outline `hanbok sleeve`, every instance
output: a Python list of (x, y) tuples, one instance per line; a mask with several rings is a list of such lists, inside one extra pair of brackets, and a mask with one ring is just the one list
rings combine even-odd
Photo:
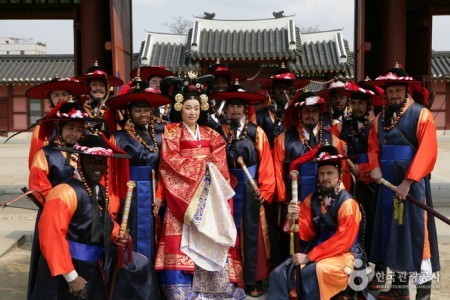
[(67, 239), (68, 226), (77, 207), (78, 201), (75, 191), (68, 184), (60, 184), (50, 191), (48, 196), (38, 226), (39, 232), (40, 246), (42, 253), (48, 264), (52, 276), (55, 276), (68, 273), (75, 269), (72, 260)]

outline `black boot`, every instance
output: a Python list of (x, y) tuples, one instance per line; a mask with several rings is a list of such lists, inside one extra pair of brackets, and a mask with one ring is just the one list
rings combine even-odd
[(391, 287), (388, 291), (384, 292), (382, 292), (378, 295), (378, 299), (390, 300), (409, 299), (410, 299), (409, 290), (409, 275), (405, 272), (400, 273), (395, 272), (393, 275)]
[(416, 300), (429, 300), (431, 299), (430, 294), (431, 296), (431, 285), (432, 281), (428, 281), (423, 284), (419, 285), (416, 286), (417, 293), (416, 294)]

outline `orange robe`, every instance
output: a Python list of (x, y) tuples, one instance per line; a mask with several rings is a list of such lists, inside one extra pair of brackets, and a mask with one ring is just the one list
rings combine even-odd
[[(320, 299), (329, 299), (347, 287), (349, 275), (344, 271), (346, 267), (353, 271), (354, 263), (354, 258), (353, 253), (349, 251), (355, 241), (359, 231), (359, 226), (361, 219), (361, 215), (358, 203), (353, 199), (347, 199), (342, 204), (339, 209), (337, 217), (337, 231), (329, 238), (313, 248), (307, 255), (310, 260), (316, 263), (316, 271), (320, 292)], [(311, 207), (311, 194), (300, 204), (299, 225), (299, 236), (301, 240), (310, 241), (316, 237), (316, 230), (314, 226), (313, 215)], [(322, 214), (326, 210), (324, 205), (322, 205)]]
[[(437, 145), (436, 128), (433, 115), (428, 109), (424, 108), (420, 111), (415, 133), (418, 143), (415, 154), (405, 175), (404, 179), (409, 179), (414, 182), (412, 183), (419, 182), (431, 173), (437, 160)], [(369, 133), (368, 147), (368, 156), (371, 170), (376, 168), (380, 168), (380, 148), (378, 136), (378, 131), (380, 116), (377, 116)], [(424, 234), (423, 259), (428, 259), (432, 256), (431, 253), (432, 252), (430, 243), (429, 232), (430, 228), (425, 221), (424, 224)], [(405, 112), (414, 102), (413, 98), (409, 98), (404, 109)], [(423, 218), (427, 221), (428, 216), (426, 211), (423, 211)], [(417, 199), (427, 205), (429, 205), (426, 198), (424, 199)], [(435, 228), (432, 228), (433, 234), (434, 235)]]
[(48, 144), (48, 140), (43, 140), (39, 138), (40, 127), (39, 123), (34, 129), (32, 133), (30, 145), (28, 160), (28, 165), (30, 170), (32, 165), (35, 156), (38, 151)]
[[(42, 199), (41, 194), (45, 198), (54, 186), (51, 182), (49, 166), (48, 162), (43, 149), (40, 149), (36, 154), (30, 168), (30, 174), (28, 184), (30, 190), (38, 191), (42, 194), (37, 193), (33, 195), (44, 205), (44, 199)], [(77, 167), (77, 163), (70, 158), (70, 164), (75, 170)], [(61, 153), (65, 159), (68, 155), (66, 151), (61, 151)], [(61, 182), (68, 178), (58, 178), (58, 182), (59, 180)], [(56, 180), (57, 178), (53, 178)]]

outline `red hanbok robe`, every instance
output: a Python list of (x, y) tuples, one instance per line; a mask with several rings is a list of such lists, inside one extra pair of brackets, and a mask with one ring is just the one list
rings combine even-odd
[[(164, 186), (167, 208), (157, 252), (155, 263), (155, 270), (178, 270), (194, 272), (194, 261), (180, 250), (184, 218), (192, 199), (197, 197), (198, 190), (205, 176), (207, 162), (213, 163), (228, 182), (230, 177), (228, 172), (225, 148), (226, 144), (222, 137), (215, 131), (207, 127), (199, 127), (201, 140), (196, 140), (184, 124), (174, 124), (167, 132), (163, 141), (159, 170)], [(242, 286), (242, 265), (239, 254), (235, 247), (230, 247), (228, 254), (228, 266), (230, 273), (230, 281)]]

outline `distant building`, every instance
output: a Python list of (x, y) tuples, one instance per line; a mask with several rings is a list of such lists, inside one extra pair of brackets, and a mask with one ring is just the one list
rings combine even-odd
[[(354, 80), (354, 53), (350, 52), (347, 41), (343, 38), (342, 29), (317, 32), (303, 33), (295, 25), (293, 16), (286, 17), (277, 13), (275, 18), (258, 20), (214, 20), (213, 14), (208, 14), (207, 18), (194, 18), (194, 23), (187, 35), (148, 32), (139, 52), (133, 55), (133, 68), (144, 65), (163, 66), (180, 75), (188, 71), (196, 71), (200, 74), (208, 74), (208, 67), (218, 59), (232, 70), (248, 77), (261, 76), (268, 76), (272, 70), (283, 62), (299, 77), (309, 79), (313, 82), (307, 87), (314, 91), (324, 88), (327, 81), (337, 76), (350, 80)], [(44, 99), (30, 99), (25, 96), (25, 91), (34, 85), (48, 81), (55, 77), (74, 77), (74, 55), (7, 55), (2, 52), (7, 40), (17, 42), (17, 39), (0, 38), (0, 136), (28, 128), (34, 121), (46, 113), (47, 107)], [(450, 99), (450, 52), (445, 51), (433, 52), (431, 60), (431, 91), (435, 96), (431, 110), (435, 118), (437, 127), (442, 130), (450, 129), (450, 109), (447, 109), (447, 99)], [(252, 88), (259, 89), (255, 81), (245, 81)], [(126, 73), (122, 78), (125, 82), (130, 79)]]
[(47, 53), (46, 48), (46, 44), (41, 42), (36, 42), (31, 39), (18, 38), (10, 37), (0, 37), (0, 55), (41, 55)]

